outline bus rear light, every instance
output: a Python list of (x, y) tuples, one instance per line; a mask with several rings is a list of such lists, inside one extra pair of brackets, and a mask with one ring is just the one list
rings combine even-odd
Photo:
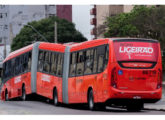
[(130, 62), (128, 63), (123, 63), (121, 64), (125, 67), (136, 68), (147, 68), (152, 67), (153, 64), (151, 63), (145, 63), (139, 62), (141, 63), (137, 62)]
[(161, 88), (162, 86), (162, 72), (159, 68), (158, 72), (158, 76), (157, 79), (158, 77), (157, 84), (157, 89)]
[(111, 86), (115, 88), (117, 88), (117, 73), (116, 68), (114, 68), (112, 69), (111, 78)]

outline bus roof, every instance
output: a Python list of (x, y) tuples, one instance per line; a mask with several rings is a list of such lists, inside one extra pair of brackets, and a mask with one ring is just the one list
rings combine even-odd
[(71, 51), (75, 51), (88, 48), (91, 47), (93, 47), (104, 44), (107, 44), (109, 40), (109, 38), (102, 38), (104, 39), (99, 39), (87, 41), (84, 42), (71, 45)]
[(129, 41), (129, 40), (133, 41), (131, 40), (136, 41), (141, 41), (154, 42), (158, 42), (158, 40), (153, 39), (139, 38), (130, 38), (126, 37), (124, 38), (109, 38), (113, 41)]
[(15, 57), (27, 52), (31, 50), (32, 50), (34, 44), (30, 44), (32, 45), (29, 45), (25, 47), (22, 48), (10, 53), (3, 62), (5, 62)]
[(39, 49), (53, 51), (62, 52), (66, 51), (65, 50), (66, 45), (55, 43), (50, 43), (42, 42), (44, 43), (40, 43), (39, 48)]

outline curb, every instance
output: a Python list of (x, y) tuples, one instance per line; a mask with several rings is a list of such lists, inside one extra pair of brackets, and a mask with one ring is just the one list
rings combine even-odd
[(145, 108), (142, 110), (148, 110), (157, 111), (161, 111), (165, 112), (165, 109), (159, 109), (149, 108)]

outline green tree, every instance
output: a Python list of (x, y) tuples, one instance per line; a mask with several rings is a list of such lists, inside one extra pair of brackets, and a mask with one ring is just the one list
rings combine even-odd
[(161, 6), (157, 7), (153, 6), (152, 7), (140, 6), (135, 6), (133, 10), (129, 13), (122, 13), (113, 17), (107, 17), (105, 24), (107, 25), (107, 29), (105, 33), (104, 34), (105, 37), (129, 37), (146, 38), (150, 38), (159, 40), (161, 43), (162, 50), (163, 49), (165, 49), (165, 10), (165, 6)]
[[(154, 6), (150, 7), (142, 6), (135, 6), (133, 10), (129, 13), (122, 13), (118, 15), (111, 17), (107, 17), (107, 18), (104, 24), (105, 25), (107, 26), (106, 31), (104, 34), (105, 37), (127, 37), (146, 38), (150, 38), (159, 40), (162, 50), (164, 50), (165, 52), (165, 6), (160, 6), (158, 7)], [(163, 64), (165, 70), (165, 62), (163, 57)]]
[[(39, 21), (34, 21), (27, 24), (32, 26), (48, 40), (48, 42), (54, 42), (54, 26), (55, 20), (57, 23), (57, 33), (58, 43), (76, 42), (82, 42), (87, 40), (80, 32), (75, 29), (75, 25), (72, 23), (64, 19), (61, 19), (57, 17), (52, 17), (44, 19), (43, 19)], [(21, 30), (19, 34), (14, 38), (11, 47), (12, 51), (16, 50), (20, 48), (28, 45), (34, 42), (39, 41), (44, 41), (44, 39), (39, 35), (31, 28), (28, 26), (24, 26)]]

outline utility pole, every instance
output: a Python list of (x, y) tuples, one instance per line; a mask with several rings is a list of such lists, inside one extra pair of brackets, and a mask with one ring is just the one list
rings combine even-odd
[(57, 38), (57, 22), (55, 20), (54, 27), (54, 38), (55, 36), (54, 40), (56, 41), (53, 42), (58, 43)]
[(6, 47), (6, 38), (4, 38), (4, 60), (6, 57), (7, 52)]
[(10, 23), (10, 43), (12, 43), (14, 36), (13, 38), (14, 34), (13, 36), (13, 30), (12, 23)]

